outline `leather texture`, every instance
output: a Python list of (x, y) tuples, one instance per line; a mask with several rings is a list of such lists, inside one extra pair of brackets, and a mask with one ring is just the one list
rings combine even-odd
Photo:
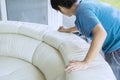
[(98, 55), (96, 59), (91, 63), (89, 68), (85, 70), (80, 70), (75, 72), (67, 73), (64, 70), (66, 65), (68, 65), (70, 60), (83, 60), (86, 55), (90, 45), (87, 43), (81, 38), (71, 33), (61, 33), (53, 30), (48, 26), (39, 24), (22, 22), (8, 21), (4, 22), (0, 22), (0, 80), (116, 80), (111, 69), (101, 55)]

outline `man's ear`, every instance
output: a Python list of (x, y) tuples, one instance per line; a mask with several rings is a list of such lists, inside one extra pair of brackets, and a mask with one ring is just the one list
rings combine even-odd
[(60, 10), (64, 8), (62, 6), (58, 6)]
[(66, 10), (67, 8), (62, 6), (58, 6), (60, 10)]

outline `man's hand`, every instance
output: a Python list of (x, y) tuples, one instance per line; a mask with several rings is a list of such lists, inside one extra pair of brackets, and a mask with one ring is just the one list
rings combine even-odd
[(62, 26), (60, 26), (58, 30), (60, 32), (64, 32), (69, 33), (69, 30), (65, 28)]
[(66, 67), (65, 71), (69, 72), (74, 71), (83, 70), (88, 68), (88, 64), (84, 61), (73, 60), (69, 62), (71, 63)]

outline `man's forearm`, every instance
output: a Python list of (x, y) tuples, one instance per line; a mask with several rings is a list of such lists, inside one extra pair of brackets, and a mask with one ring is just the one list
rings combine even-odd
[(98, 30), (94, 35), (94, 37), (91, 44), (90, 48), (86, 57), (84, 61), (88, 63), (90, 63), (99, 53), (101, 49), (106, 38), (107, 34), (105, 31)]

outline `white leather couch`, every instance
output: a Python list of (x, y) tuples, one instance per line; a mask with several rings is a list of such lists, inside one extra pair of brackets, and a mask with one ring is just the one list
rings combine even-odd
[(61, 33), (53, 30), (49, 27), (44, 25), (30, 23), (16, 22), (9, 21), (7, 22), (0, 22), (0, 80), (116, 80), (110, 67), (109, 66), (102, 57), (100, 54), (92, 63), (91, 63), (89, 68), (85, 70), (80, 70), (75, 72), (67, 73), (64, 70), (65, 66), (69, 64), (69, 61), (73, 59), (78, 60), (83, 60), (89, 48), (89, 44), (88, 44), (83, 40), (79, 37), (71, 33)]

